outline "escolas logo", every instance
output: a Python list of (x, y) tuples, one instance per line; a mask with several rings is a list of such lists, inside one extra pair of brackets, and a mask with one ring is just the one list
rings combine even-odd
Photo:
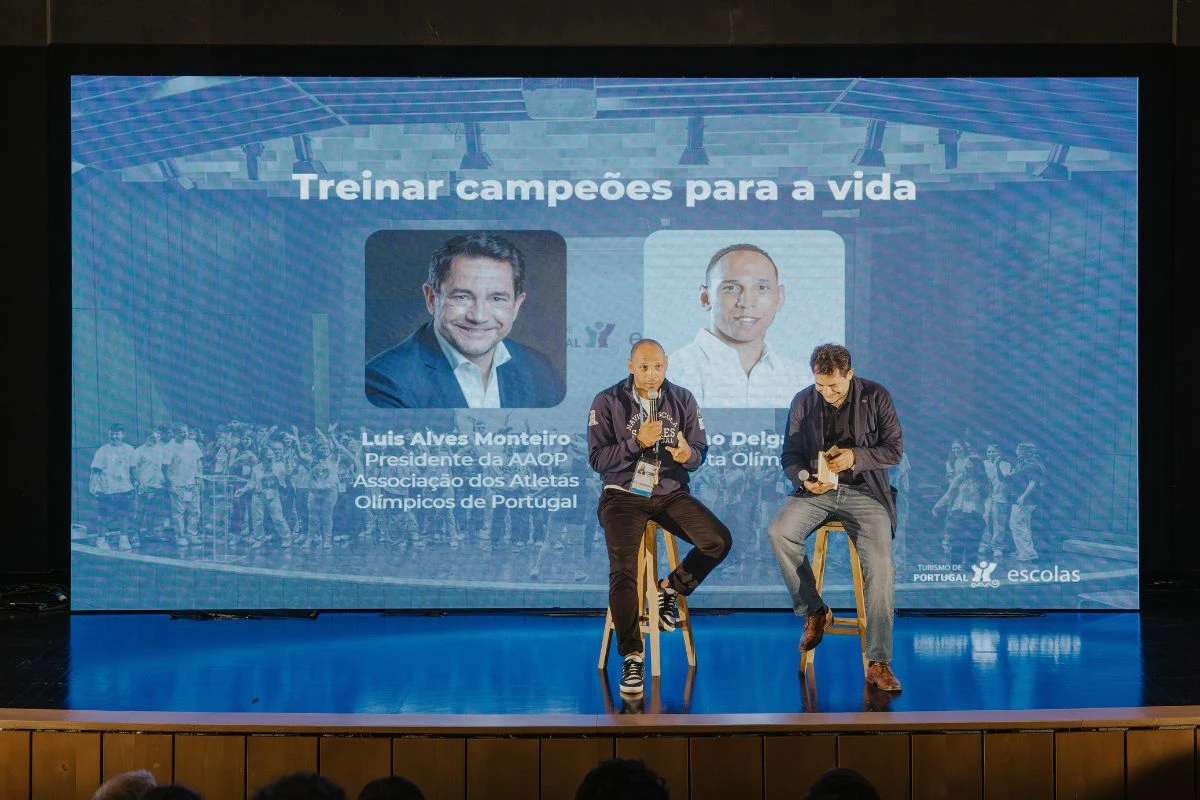
[(1072, 583), (1082, 581), (1082, 576), (1079, 569), (1064, 569), (1055, 563), (1052, 568), (1010, 569), (1006, 576), (1009, 581), (1015, 583)]
[(973, 574), (970, 586), (973, 588), (981, 588), (988, 587), (995, 588), (999, 586), (999, 581), (992, 578), (992, 574), (999, 564), (983, 559), (977, 564), (972, 564), (971, 567)]

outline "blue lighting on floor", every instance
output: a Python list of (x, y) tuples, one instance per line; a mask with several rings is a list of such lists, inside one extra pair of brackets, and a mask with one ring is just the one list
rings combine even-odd
[(900, 616), (896, 623), (893, 667), (905, 690), (894, 698), (864, 688), (856, 637), (828, 636), (817, 651), (815, 681), (804, 685), (797, 674), (801, 621), (786, 612), (738, 612), (694, 616), (698, 668), (689, 676), (680, 635), (663, 635), (663, 675), (640, 703), (624, 704), (615, 688), (620, 669), (615, 647), (607, 674), (596, 670), (603, 617), (526, 614), (383, 615), (376, 613), (325, 613), (317, 617), (195, 620), (158, 614), (76, 615), (72, 617), (68, 707), (74, 709), (186, 712), (503, 714), (600, 714), (640, 710), (666, 713), (755, 714), (804, 712), (1002, 710), (1138, 706), (1144, 704), (1139, 622), (1137, 613), (1054, 613), (1041, 616), (989, 617)]

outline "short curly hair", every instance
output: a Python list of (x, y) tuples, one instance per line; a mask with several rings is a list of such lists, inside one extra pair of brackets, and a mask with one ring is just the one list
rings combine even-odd
[(851, 368), (851, 355), (846, 347), (831, 343), (825, 343), (814, 348), (810, 357), (810, 367), (815, 375), (835, 375), (844, 376)]

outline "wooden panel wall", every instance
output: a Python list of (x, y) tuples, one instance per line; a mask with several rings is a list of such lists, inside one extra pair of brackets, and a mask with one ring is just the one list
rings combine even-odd
[(100, 745), (101, 737), (99, 733), (34, 731), (32, 735), (31, 762), (31, 788), (29, 796), (37, 800), (88, 800), (101, 781), (100, 758), (101, 750)]
[(916, 734), (912, 736), (911, 750), (912, 797), (930, 800), (983, 800), (983, 760), (982, 733), (964, 733), (946, 733)]
[(1196, 731), (1192, 729), (1156, 729), (1152, 730), (1131, 730), (1126, 733), (1126, 784), (1127, 798), (1151, 797), (1163, 800), (1183, 800), (1196, 797), (1197, 751), (1200, 747)]
[(1102, 731), (1060, 732), (1055, 734), (1055, 772), (1056, 798), (1088, 798), (1096, 800), (1122, 800), (1125, 796), (1124, 732), (1117, 730)]
[(174, 779), (174, 737), (170, 734), (159, 734), (105, 733), (102, 737), (102, 779), (106, 780), (120, 773), (141, 769), (149, 770), (160, 784), (171, 783)]
[(689, 759), (689, 739), (684, 736), (662, 736), (658, 737), (619, 738), (615, 744), (615, 757), (642, 760), (665, 780), (672, 798), (690, 798)]
[(539, 740), (535, 739), (485, 738), (467, 739), (466, 755), (467, 759), (467, 800), (518, 800), (538, 797), (540, 776), (539, 764), (540, 758)]
[(1054, 800), (1054, 733), (1047, 731), (987, 733), (983, 735), (983, 777), (985, 797), (1021, 798), (1021, 800)]
[(763, 736), (724, 736), (709, 738), (691, 738), (690, 743), (690, 797), (694, 800), (720, 800), (742, 796), (761, 797), (763, 789)]
[(245, 793), (246, 762), (245, 757), (245, 737), (232, 735), (188, 735), (175, 735), (175, 781), (191, 788), (207, 798), (224, 798), (228, 800), (241, 800)]
[(540, 797), (544, 800), (572, 800), (579, 785), (588, 772), (601, 762), (614, 757), (615, 745), (612, 736), (591, 738), (558, 738), (542, 739), (540, 759), (541, 789)]
[(824, 772), (837, 766), (837, 736), (833, 735), (764, 736), (763, 763), (764, 800), (789, 800), (803, 796), (804, 790)]
[(675, 735), (433, 736), (270, 734), (85, 732), (0, 730), (0, 799), (87, 800), (102, 780), (129, 769), (149, 768), (161, 782), (176, 781), (220, 800), (244, 800), (275, 777), (296, 772), (318, 772), (340, 783), (352, 798), (370, 779), (395, 773), (415, 782), (430, 800), (570, 800), (582, 777), (600, 761), (614, 756), (641, 759), (666, 779), (674, 799), (742, 798), (770, 800), (799, 797), (822, 772), (836, 766), (858, 769), (873, 780), (885, 800), (990, 798), (1111, 800), (1148, 798), (1171, 800), (1196, 797), (1198, 740), (1195, 726), (1157, 729), (1038, 731), (740, 734), (697, 736)]
[(0, 797), (11, 797), (16, 798), (28, 795), (31, 791), (31, 735), (29, 731), (0, 731)]
[(402, 775), (420, 786), (427, 800), (464, 800), (466, 796), (466, 739), (435, 739), (406, 737), (393, 739), (393, 766), (394, 774)]
[(325, 737), (320, 740), (319, 756), (321, 773), (343, 787), (351, 798), (356, 796), (367, 783), (376, 778), (392, 774), (392, 748), (390, 738)]
[(246, 796), (252, 796), (258, 789), (279, 777), (298, 772), (318, 772), (318, 738), (313, 736), (248, 736), (246, 742)]

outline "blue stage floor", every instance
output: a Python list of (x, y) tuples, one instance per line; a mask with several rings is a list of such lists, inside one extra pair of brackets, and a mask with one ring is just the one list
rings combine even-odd
[[(69, 617), (69, 657), (63, 666), (61, 697), (54, 699), (54, 655), (44, 654), (18, 671), (7, 665), (9, 691), (0, 693), (0, 706), (178, 712), (502, 714), (598, 714), (642, 710), (682, 714), (767, 714), (803, 712), (1016, 710), (1123, 707), (1173, 703), (1155, 688), (1143, 664), (1141, 618), (1138, 613), (1094, 612), (998, 617), (901, 615), (896, 620), (894, 670), (904, 683), (904, 692), (894, 697), (864, 687), (856, 637), (828, 636), (817, 651), (815, 679), (808, 692), (799, 677), (796, 644), (803, 624), (787, 612), (744, 612), (696, 614), (693, 619), (699, 668), (689, 675), (679, 635), (663, 635), (663, 674), (641, 703), (623, 703), (615, 687), (620, 665), (615, 652), (607, 675), (596, 670), (602, 616), (490, 613), (434, 615), (326, 612), (314, 618), (190, 619), (158, 614), (79, 614)], [(43, 682), (36, 685), (27, 678), (40, 657)], [(1195, 702), (1187, 691), (1176, 702)]]

